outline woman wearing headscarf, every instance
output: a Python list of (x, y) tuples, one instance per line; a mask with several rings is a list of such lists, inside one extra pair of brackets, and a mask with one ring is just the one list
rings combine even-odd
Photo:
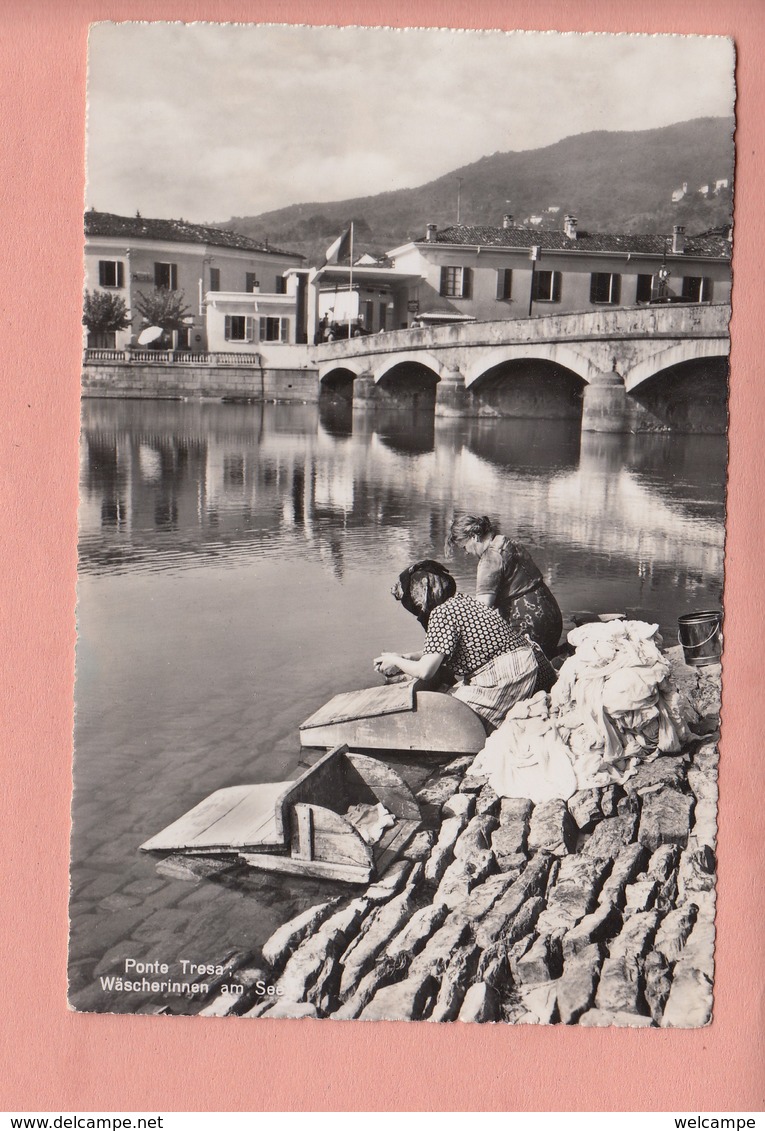
[(540, 571), (524, 546), (501, 535), (497, 524), (487, 516), (460, 515), (453, 520), (446, 545), (447, 551), (454, 545), (478, 559), (476, 597), (477, 602), (497, 609), (505, 620), (521, 633), (527, 635), (540, 646), (548, 658), (556, 653), (562, 630), (562, 614), (555, 598), (543, 579)]
[(384, 652), (373, 661), (375, 668), (388, 676), (401, 672), (415, 678), (430, 680), (437, 675), (451, 676), (457, 681), (448, 693), (468, 704), (492, 730), (500, 723), (511, 706), (540, 690), (549, 690), (555, 679), (555, 674), (539, 648), (506, 623), (497, 611), (456, 590), (454, 579), (440, 563), (420, 562), (406, 571), (407, 607), (427, 629), (422, 651), (408, 654)]

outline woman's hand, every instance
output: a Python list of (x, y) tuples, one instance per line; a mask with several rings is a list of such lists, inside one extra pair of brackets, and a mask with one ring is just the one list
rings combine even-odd
[(402, 658), (392, 653), (385, 652), (374, 659), (373, 664), (375, 670), (388, 677), (400, 673), (401, 669), (397, 661)]

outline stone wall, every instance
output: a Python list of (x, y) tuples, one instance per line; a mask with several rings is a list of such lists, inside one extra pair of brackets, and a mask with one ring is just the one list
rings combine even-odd
[(248, 399), (260, 401), (297, 401), (314, 403), (318, 401), (319, 389), (317, 370), (309, 369), (279, 369), (232, 365), (225, 366), (102, 362), (85, 364), (82, 375), (82, 396), (115, 397), (130, 397), (152, 399), (170, 398), (175, 399), (202, 397)]

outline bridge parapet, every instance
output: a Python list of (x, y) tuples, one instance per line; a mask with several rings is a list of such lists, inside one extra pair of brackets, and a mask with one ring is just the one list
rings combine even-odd
[(601, 310), (519, 319), (513, 319), (391, 331), (348, 340), (342, 340), (309, 347), (315, 362), (322, 368), (329, 362), (423, 350), (458, 350), (465, 347), (506, 345), (557, 341), (580, 342), (667, 338), (671, 339), (727, 337), (730, 308), (728, 304), (673, 304), (665, 306), (650, 306)]

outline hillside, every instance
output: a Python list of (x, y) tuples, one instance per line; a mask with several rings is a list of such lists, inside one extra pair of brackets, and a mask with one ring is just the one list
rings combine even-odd
[[(231, 218), (217, 226), (234, 229), (254, 239), (299, 251), (312, 262), (321, 262), (324, 251), (351, 219), (355, 220), (356, 250), (379, 253), (423, 234), (428, 221), (443, 226), (456, 222), (457, 179), (461, 179), (461, 222), (474, 225), (501, 224), (504, 213), (511, 212), (518, 223), (553, 206), (561, 210), (548, 216), (550, 226), (561, 227), (564, 213), (571, 210), (585, 229), (615, 232), (668, 232), (674, 223), (685, 223), (690, 233), (725, 224), (731, 213), (731, 192), (725, 190), (707, 199), (696, 191), (701, 185), (733, 176), (733, 118), (702, 118), (657, 129), (627, 132), (596, 131), (567, 138), (541, 149), (492, 154), (421, 186), (335, 202), (296, 204), (256, 216)], [(677, 204), (671, 202), (672, 191), (688, 182), (688, 196)]]

